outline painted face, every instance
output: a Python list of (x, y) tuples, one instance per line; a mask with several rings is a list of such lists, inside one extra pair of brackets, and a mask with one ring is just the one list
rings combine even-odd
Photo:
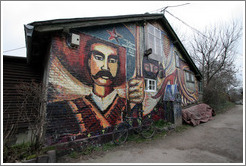
[(153, 60), (149, 60), (145, 58), (143, 60), (143, 74), (145, 78), (156, 79), (157, 75), (158, 71), (159, 73), (159, 68), (158, 61)]
[(157, 68), (159, 67), (151, 63), (145, 63), (144, 66), (145, 71), (154, 73), (155, 75), (157, 73), (159, 69)]
[(116, 48), (100, 43), (95, 43), (91, 45), (91, 56), (88, 62), (89, 64), (90, 69), (93, 81), (97, 84), (103, 86), (107, 86), (111, 85), (113, 81), (116, 76), (118, 68), (118, 53)]

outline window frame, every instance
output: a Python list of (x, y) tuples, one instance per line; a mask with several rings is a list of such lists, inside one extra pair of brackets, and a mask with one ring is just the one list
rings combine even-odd
[(189, 71), (185, 70), (184, 69), (185, 72), (186, 82), (193, 83), (195, 83), (195, 77), (193, 73)]
[[(146, 38), (146, 49), (152, 48), (152, 54), (150, 54), (150, 56), (152, 55), (152, 59), (158, 60), (159, 61), (164, 58), (164, 52), (163, 39), (163, 35), (162, 30), (161, 30), (157, 28), (153, 25), (149, 23), (146, 26), (146, 32), (145, 30)], [(150, 36), (152, 36), (152, 38), (150, 41)]]
[(196, 89), (195, 87), (196, 85), (195, 75), (190, 71), (188, 70), (184, 70), (185, 74), (185, 82), (186, 86), (189, 90), (194, 92)]
[[(148, 92), (156, 92), (157, 90), (157, 81), (153, 79), (145, 78), (145, 91)], [(151, 81), (152, 82), (155, 84), (152, 85), (153, 89), (148, 87), (150, 87), (150, 85), (149, 85)]]
[(198, 91), (199, 93), (203, 93), (203, 85), (202, 81), (198, 81)]
[(179, 58), (180, 60), (179, 55), (179, 54), (176, 50), (174, 51), (175, 57), (175, 66), (178, 68), (180, 68)]

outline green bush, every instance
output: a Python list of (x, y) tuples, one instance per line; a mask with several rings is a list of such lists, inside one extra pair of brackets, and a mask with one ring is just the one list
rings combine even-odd
[(235, 106), (235, 104), (231, 102), (227, 101), (227, 102), (216, 105), (211, 104), (210, 106), (215, 110), (216, 114), (219, 114), (224, 112)]
[(218, 88), (218, 86), (216, 86), (213, 84), (209, 85), (208, 87), (204, 88), (203, 98), (203, 102), (209, 105), (216, 111), (217, 111), (223, 107), (227, 105), (228, 105), (229, 99), (229, 97), (227, 93), (224, 92), (226, 91), (221, 88)]

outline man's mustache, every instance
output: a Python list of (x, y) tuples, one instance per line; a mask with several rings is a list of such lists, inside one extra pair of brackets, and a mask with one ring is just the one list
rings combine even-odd
[(105, 70), (103, 70), (99, 71), (96, 75), (91, 76), (95, 79), (99, 79), (98, 78), (103, 76), (108, 77), (108, 79), (112, 80), (113, 79), (116, 77), (113, 77), (111, 73), (109, 71)]

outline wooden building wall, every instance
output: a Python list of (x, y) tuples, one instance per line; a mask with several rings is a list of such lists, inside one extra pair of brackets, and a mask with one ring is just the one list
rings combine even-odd
[(22, 119), (20, 117), (20, 103), (22, 103), (24, 99), (22, 94), (19, 93), (18, 90), (23, 83), (30, 83), (33, 81), (37, 83), (40, 83), (42, 79), (42, 71), (40, 67), (28, 65), (25, 57), (24, 57), (3, 56), (3, 110), (2, 108), (3, 114), (3, 124), (4, 134), (6, 134), (6, 132), (10, 130), (13, 125), (16, 124), (17, 128), (16, 133), (23, 132), (27, 130), (28, 128), (28, 123)]

